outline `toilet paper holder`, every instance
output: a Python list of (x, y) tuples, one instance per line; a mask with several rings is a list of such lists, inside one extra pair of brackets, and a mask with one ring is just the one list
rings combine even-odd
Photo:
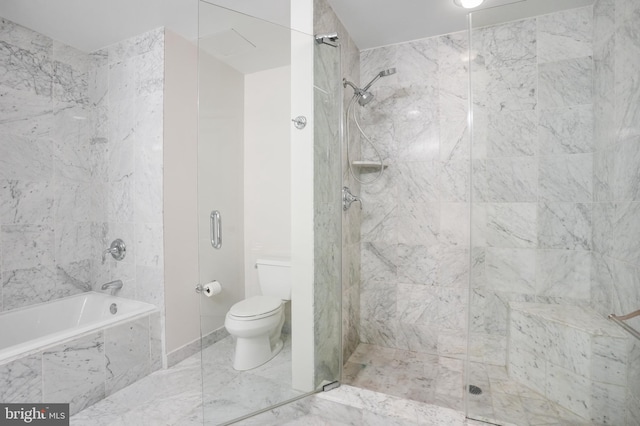
[(218, 294), (222, 291), (222, 286), (216, 279), (210, 282), (203, 285), (201, 284), (196, 285), (195, 290), (197, 294), (203, 294), (208, 297), (211, 297)]

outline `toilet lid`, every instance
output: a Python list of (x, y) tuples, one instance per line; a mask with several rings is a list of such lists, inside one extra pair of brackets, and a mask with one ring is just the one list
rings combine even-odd
[(251, 317), (268, 313), (279, 309), (283, 301), (275, 297), (265, 296), (254, 296), (234, 304), (229, 311), (230, 314), (237, 317)]

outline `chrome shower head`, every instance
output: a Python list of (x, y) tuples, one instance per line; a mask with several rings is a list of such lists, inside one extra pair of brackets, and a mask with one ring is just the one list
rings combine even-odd
[(381, 71), (362, 89), (358, 87), (353, 83), (343, 78), (343, 87), (350, 86), (354, 89), (355, 95), (358, 99), (359, 106), (364, 106), (370, 102), (375, 96), (370, 92), (368, 90), (379, 78), (388, 76), (396, 73), (396, 68), (390, 68), (385, 70)]
[(381, 71), (378, 75), (381, 77), (383, 77), (391, 75), (396, 73), (396, 68), (395, 67)]
[(359, 93), (359, 97), (358, 102), (360, 106), (364, 106), (370, 102), (372, 99), (373, 101), (374, 95), (370, 92), (366, 91), (362, 91)]

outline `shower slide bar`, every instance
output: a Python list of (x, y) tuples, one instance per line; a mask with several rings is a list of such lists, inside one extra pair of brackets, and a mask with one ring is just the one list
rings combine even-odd
[(640, 316), (640, 310), (638, 310), (626, 315), (618, 316), (614, 314), (609, 314), (608, 318), (613, 321), (624, 329), (636, 338), (640, 340), (640, 332), (635, 329), (624, 322), (624, 321), (635, 317)]

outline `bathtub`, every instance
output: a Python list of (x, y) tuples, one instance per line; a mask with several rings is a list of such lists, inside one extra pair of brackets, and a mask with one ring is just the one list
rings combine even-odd
[(0, 314), (0, 401), (7, 403), (43, 403), (56, 402), (69, 403), (72, 415), (161, 368), (163, 363), (162, 348), (161, 317), (159, 308), (150, 304), (94, 292), (88, 292), (56, 300), (29, 306)]
[[(52, 301), (41, 303), (13, 310), (0, 314), (0, 364), (25, 355), (35, 352), (52, 345), (60, 343), (84, 334), (158, 311), (154, 305), (95, 292), (87, 292)], [(115, 313), (111, 312), (111, 305), (115, 305)]]

